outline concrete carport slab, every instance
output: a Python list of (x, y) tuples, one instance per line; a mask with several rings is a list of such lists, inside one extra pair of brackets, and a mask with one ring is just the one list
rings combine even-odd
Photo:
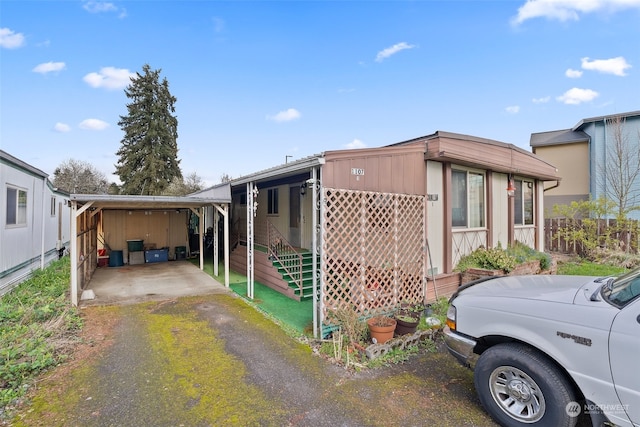
[[(123, 250), (129, 239), (142, 240), (149, 235), (168, 235), (159, 241), (150, 241), (161, 248), (186, 246), (189, 224), (181, 223), (177, 226), (168, 219), (166, 224), (150, 223), (141, 223), (127, 219), (131, 214), (134, 219), (139, 214), (169, 217), (174, 212), (179, 215), (189, 211), (198, 217), (198, 229), (196, 235), (205, 236), (205, 224), (219, 224), (222, 215), (224, 238), (223, 252), (225, 283), (228, 287), (229, 231), (229, 206), (231, 202), (230, 184), (225, 183), (202, 191), (197, 194), (184, 196), (149, 196), (90, 194), (71, 194), (69, 202), (71, 210), (70, 244), (71, 272), (70, 295), (72, 304), (78, 305), (82, 290), (89, 289), (91, 281), (99, 264), (99, 250), (101, 245), (110, 251), (112, 241), (107, 245), (106, 233), (117, 232), (115, 251)], [(105, 213), (113, 214), (118, 220), (109, 224), (109, 228), (105, 230), (105, 221), (103, 217)], [(220, 249), (214, 244), (214, 274), (218, 274), (218, 262)], [(199, 239), (200, 269), (203, 270), (203, 239)], [(218, 226), (214, 227), (214, 242), (218, 242)], [(174, 232), (169, 236), (169, 229)]]
[[(219, 293), (227, 293), (232, 292), (189, 261), (170, 261), (135, 265), (126, 265), (119, 267), (102, 267), (96, 269), (87, 289), (82, 292), (80, 306), (101, 305), (133, 304), (149, 300), (162, 300), (185, 296)], [(93, 295), (94, 299), (84, 299)]]

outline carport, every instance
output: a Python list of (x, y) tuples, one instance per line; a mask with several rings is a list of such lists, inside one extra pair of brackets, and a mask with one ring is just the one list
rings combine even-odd
[[(214, 242), (218, 241), (218, 223), (222, 214), (224, 237), (225, 286), (229, 287), (229, 206), (231, 202), (230, 185), (221, 184), (195, 196), (141, 196), (119, 195), (70, 194), (71, 220), (70, 235), (72, 236), (70, 247), (71, 273), (71, 302), (77, 306), (79, 295), (87, 286), (98, 266), (99, 257), (98, 250), (102, 245), (125, 247), (129, 239), (141, 239), (153, 235), (154, 246), (178, 247), (182, 244), (188, 245), (188, 234), (187, 213), (191, 212), (198, 217), (199, 251), (199, 266), (203, 271), (204, 265), (203, 235), (207, 225), (213, 226)], [(218, 275), (219, 246), (215, 244), (213, 249), (214, 275)], [(207, 207), (213, 207), (213, 224), (205, 224)], [(108, 242), (105, 236), (109, 236), (112, 241)]]

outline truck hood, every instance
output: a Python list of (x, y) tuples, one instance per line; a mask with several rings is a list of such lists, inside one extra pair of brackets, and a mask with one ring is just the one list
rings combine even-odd
[(601, 283), (594, 282), (598, 277), (582, 276), (542, 275), (527, 275), (525, 276), (504, 276), (474, 284), (459, 291), (459, 295), (528, 299), (544, 301), (550, 301), (571, 304), (576, 302), (576, 297), (580, 293), (580, 300), (584, 300), (584, 292), (579, 292), (583, 288), (594, 291)]

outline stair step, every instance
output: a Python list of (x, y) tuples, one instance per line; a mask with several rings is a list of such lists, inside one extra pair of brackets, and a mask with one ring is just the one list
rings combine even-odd
[[(271, 259), (273, 266), (293, 290), (294, 293), (302, 299), (307, 299), (313, 297), (313, 254), (310, 252), (300, 252), (302, 253), (279, 254), (278, 259)], [(302, 288), (298, 286), (292, 275), (298, 276), (301, 267), (301, 272)], [(319, 268), (319, 259), (317, 263), (317, 268)]]

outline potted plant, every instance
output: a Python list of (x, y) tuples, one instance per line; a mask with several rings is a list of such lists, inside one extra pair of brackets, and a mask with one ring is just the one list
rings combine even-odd
[(415, 306), (403, 305), (397, 312), (395, 316), (397, 323), (395, 331), (396, 335), (403, 335), (415, 332), (420, 321), (422, 308)]
[(371, 337), (373, 342), (382, 344), (393, 338), (397, 323), (396, 319), (386, 316), (376, 316), (367, 320), (367, 323)]
[(397, 322), (395, 330), (396, 335), (404, 335), (414, 333), (417, 329), (420, 319), (420, 317), (408, 314), (402, 314), (394, 316)]

